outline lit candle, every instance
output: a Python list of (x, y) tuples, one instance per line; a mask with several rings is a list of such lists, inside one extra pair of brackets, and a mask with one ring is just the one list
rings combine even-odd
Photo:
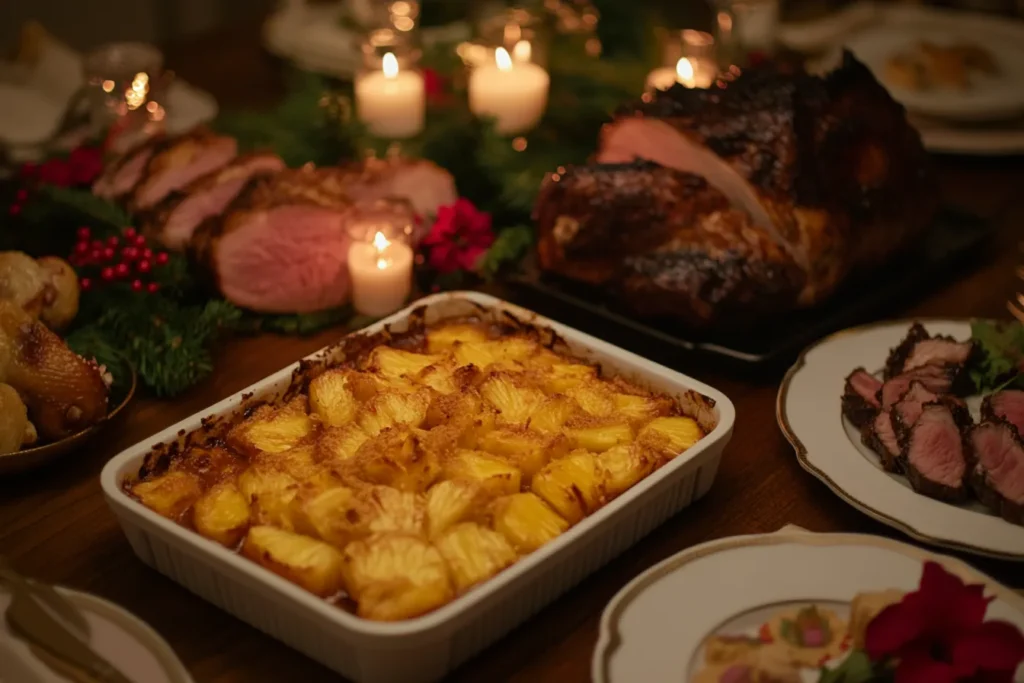
[(382, 317), (399, 309), (410, 293), (412, 280), (413, 250), (405, 243), (389, 241), (382, 232), (377, 231), (371, 243), (356, 241), (351, 244), (348, 255), (348, 266), (352, 284), (352, 299), (355, 309), (362, 314), (375, 317)]
[[(494, 116), (497, 120), (497, 131), (504, 135), (519, 133), (534, 127), (543, 115), (547, 102), (550, 78), (547, 72), (536, 64), (518, 59), (529, 59), (529, 43), (520, 43), (512, 50), (518, 55), (515, 64), (505, 48), (498, 48), (495, 53), (495, 64), (482, 65), (472, 72), (469, 82), (469, 97), (470, 109), (478, 116)], [(520, 44), (525, 44), (526, 48), (518, 48)]]
[(364, 74), (358, 78), (355, 86), (356, 104), (359, 118), (375, 136), (397, 139), (409, 138), (421, 132), (424, 126), (425, 100), (425, 85), (422, 75), (411, 70), (400, 71), (397, 59), (393, 53), (389, 52), (384, 55), (381, 71)]

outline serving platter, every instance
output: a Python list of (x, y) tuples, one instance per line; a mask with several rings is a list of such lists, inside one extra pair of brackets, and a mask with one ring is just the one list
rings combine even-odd
[(984, 584), (986, 596), (993, 596), (985, 618), (1005, 620), (1024, 629), (1024, 598), (960, 561), (888, 539), (855, 534), (812, 534), (790, 527), (774, 534), (731, 537), (690, 548), (659, 563), (630, 582), (612, 599), (602, 614), (599, 639), (592, 658), (592, 677), (595, 683), (676, 683), (690, 679), (702, 664), (704, 645), (715, 634), (749, 635), (774, 612), (811, 603), (833, 610), (842, 619), (848, 618), (850, 601), (858, 592), (917, 589), (924, 561), (932, 560), (970, 584)]
[(751, 333), (717, 333), (691, 329), (671, 320), (641, 319), (616, 303), (609, 293), (563, 278), (542, 273), (535, 263), (529, 262), (509, 279), (529, 296), (529, 303), (543, 313), (552, 313), (552, 303), (584, 313), (578, 323), (584, 331), (625, 339), (639, 336), (670, 348), (712, 356), (741, 367), (772, 366), (790, 362), (807, 345), (827, 334), (869, 318), (873, 314), (891, 307), (895, 297), (918, 295), (934, 283), (948, 281), (950, 271), (970, 258), (974, 250), (982, 246), (991, 232), (991, 224), (976, 216), (946, 207), (938, 216), (928, 236), (918, 241), (919, 249), (901, 259), (899, 268), (884, 268), (869, 276), (848, 282), (829, 300), (816, 308), (785, 315)]
[[(777, 418), (781, 429), (794, 448), (800, 464), (830, 487), (840, 497), (867, 514), (919, 540), (961, 551), (1024, 562), (1024, 527), (1012, 524), (976, 505), (954, 505), (923, 496), (913, 491), (904, 477), (884, 472), (875, 454), (861, 443), (859, 433), (841, 414), (841, 398), (846, 378), (855, 367), (862, 366), (870, 371), (880, 370), (888, 354), (906, 335), (912, 321), (891, 321), (853, 328), (830, 336), (813, 345), (802, 354), (783, 379), (777, 398)], [(921, 320), (930, 333), (968, 339), (971, 333), (969, 320)], [(980, 399), (975, 397), (967, 403), (976, 417)]]

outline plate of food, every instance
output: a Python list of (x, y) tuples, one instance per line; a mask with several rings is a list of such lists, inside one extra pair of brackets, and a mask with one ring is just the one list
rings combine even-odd
[(1024, 46), (1004, 36), (965, 32), (957, 26), (926, 25), (917, 26), (881, 26), (863, 31), (844, 44), (867, 64), (895, 98), (915, 113), (960, 120), (990, 120), (1010, 118), (1024, 112)]
[(886, 539), (849, 534), (814, 534), (786, 529), (774, 534), (734, 537), (711, 542), (681, 552), (644, 572), (620, 591), (605, 609), (592, 662), (594, 683), (677, 683), (858, 683), (894, 681), (1024, 680), (1024, 669), (1015, 674), (1024, 658), (1024, 598), (959, 561)]
[(801, 465), (856, 507), (922, 541), (1003, 559), (1024, 560), (1024, 394), (1020, 371), (1024, 348), (1024, 329), (1019, 324), (984, 321), (931, 320), (883, 322), (850, 329), (825, 338), (805, 351), (784, 378), (778, 395), (777, 416), (782, 431), (794, 447)]
[(120, 362), (117, 368), (101, 365), (93, 358), (86, 359), (74, 351), (59, 334), (70, 325), (78, 311), (79, 283), (73, 268), (61, 258), (47, 257), (36, 260), (21, 251), (0, 252), (0, 474), (7, 474), (32, 468), (81, 446), (103, 424), (119, 413), (131, 399), (135, 388), (135, 373), (127, 362)]

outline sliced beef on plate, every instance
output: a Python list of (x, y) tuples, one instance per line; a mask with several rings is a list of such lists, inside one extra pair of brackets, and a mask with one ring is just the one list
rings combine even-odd
[(972, 428), (969, 439), (976, 462), (971, 472), (970, 481), (972, 488), (981, 501), (1006, 520), (1016, 524), (1024, 525), (1024, 443), (1015, 427), (1005, 421), (989, 421)]
[(931, 365), (919, 368), (888, 380), (884, 383), (880, 392), (880, 402), (883, 410), (890, 408), (894, 405), (907, 393), (914, 382), (918, 382), (929, 391), (937, 395), (947, 394), (953, 385), (955, 369), (940, 366)]
[(141, 143), (109, 162), (97, 180), (93, 183), (92, 192), (102, 198), (110, 200), (121, 199), (129, 195), (142, 178), (148, 163), (153, 156), (161, 147), (165, 139), (161, 137), (154, 137)]
[(382, 220), (386, 211), (391, 210), (387, 222), (412, 221), (412, 213), (407, 201), (389, 200), (356, 203), (345, 192), (345, 173), (336, 169), (319, 169), (307, 167), (249, 179), (245, 187), (222, 215), (205, 220), (193, 234), (190, 248), (197, 260), (207, 266), (222, 294), (235, 304), (256, 311), (271, 313), (311, 312), (339, 306), (349, 299), (347, 257), (350, 240), (349, 230), (354, 221)]
[(938, 401), (940, 396), (930, 391), (920, 382), (915, 381), (911, 383), (910, 388), (892, 408), (894, 425), (898, 437), (904, 437), (919, 418), (925, 404)]
[(183, 188), (195, 180), (224, 166), (237, 155), (237, 142), (234, 138), (216, 135), (204, 129), (198, 129), (174, 139), (153, 154), (147, 163), (144, 174), (135, 187), (130, 202), (133, 211), (149, 211), (173, 191)]
[(250, 177), (275, 173), (285, 168), (285, 164), (277, 155), (269, 153), (256, 153), (239, 156), (220, 169), (199, 178), (180, 190), (175, 191), (154, 208), (147, 220), (147, 232), (155, 237), (166, 247), (177, 250), (185, 247), (195, 229), (207, 218), (220, 215), (242, 189)]
[(428, 160), (403, 158), (389, 159), (370, 159), (342, 166), (340, 170), (344, 175), (345, 191), (354, 202), (371, 202), (383, 199), (402, 199), (409, 202), (418, 216), (435, 215), (440, 207), (454, 204), (458, 198), (453, 176), (446, 170)]
[(949, 336), (931, 336), (919, 322), (915, 322), (899, 345), (892, 349), (885, 365), (884, 379), (889, 379), (930, 366), (936, 366), (948, 368), (954, 383), (953, 389), (959, 392), (968, 389), (960, 378), (966, 379), (965, 369), (974, 351), (974, 345), (972, 341), (959, 342)]
[(883, 468), (890, 472), (902, 472), (900, 458), (901, 450), (893, 422), (891, 410), (883, 410), (876, 415), (873, 421), (862, 430), (862, 442), (877, 453), (880, 457)]
[(871, 423), (880, 408), (878, 395), (883, 383), (862, 367), (856, 369), (846, 378), (842, 404), (843, 413), (857, 428), (862, 429)]
[(1016, 390), (1003, 390), (985, 398), (982, 404), (982, 418), (988, 420), (1005, 420), (1015, 426), (1020, 434), (1024, 435), (1024, 391)]
[(950, 406), (941, 402), (924, 404), (920, 416), (908, 433), (902, 454), (902, 460), (910, 483), (915, 491), (937, 499), (953, 502), (964, 500), (967, 492), (966, 483), (968, 460), (962, 427)]

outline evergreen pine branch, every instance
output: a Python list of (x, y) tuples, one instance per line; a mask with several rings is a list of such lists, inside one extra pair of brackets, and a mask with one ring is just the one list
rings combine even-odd
[(486, 253), (480, 263), (479, 269), (481, 276), (488, 280), (492, 280), (498, 276), (503, 269), (518, 263), (527, 252), (534, 242), (534, 229), (528, 225), (517, 225), (500, 231), (495, 241)]

